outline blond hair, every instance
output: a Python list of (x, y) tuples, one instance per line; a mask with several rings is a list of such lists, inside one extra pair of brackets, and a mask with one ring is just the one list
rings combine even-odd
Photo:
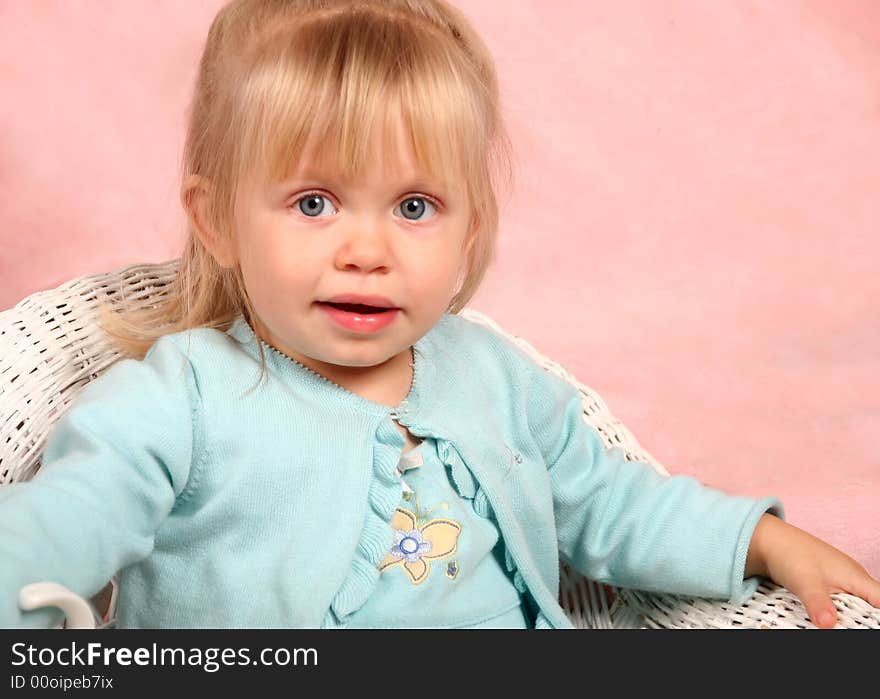
[[(475, 294), (494, 256), (499, 213), (495, 187), (500, 177), (509, 193), (513, 177), (512, 150), (500, 113), (498, 79), (489, 50), (462, 14), (444, 0), (232, 0), (220, 10), (209, 29), (191, 102), (181, 168), (181, 202), (189, 215), (185, 242), (176, 276), (150, 308), (127, 307), (124, 298), (101, 308), (99, 322), (113, 344), (125, 355), (140, 359), (160, 336), (200, 326), (226, 331), (238, 314), (254, 318), (239, 266), (220, 267), (197, 235), (190, 208), (196, 180), (211, 182), (205, 225), (219, 236), (233, 240), (236, 191), (248, 173), (259, 169), (273, 181), (285, 179), (313, 144), (322, 144), (321, 156), (348, 178), (358, 177), (368, 157), (369, 129), (389, 97), (400, 107), (417, 162), (431, 175), (447, 182), (464, 175), (474, 237), (465, 261), (463, 281), (446, 310), (457, 314)], [(393, 158), (396, 143), (387, 143)]]

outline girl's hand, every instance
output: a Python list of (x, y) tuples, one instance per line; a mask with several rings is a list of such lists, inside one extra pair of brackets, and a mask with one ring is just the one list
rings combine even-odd
[(843, 592), (856, 595), (875, 607), (880, 607), (880, 581), (872, 578), (860, 564), (836, 548), (770, 514), (764, 514), (756, 527), (751, 540), (746, 565), (745, 576), (762, 575), (787, 588), (803, 602), (809, 617), (818, 628), (833, 628), (837, 621), (837, 612), (829, 594)]

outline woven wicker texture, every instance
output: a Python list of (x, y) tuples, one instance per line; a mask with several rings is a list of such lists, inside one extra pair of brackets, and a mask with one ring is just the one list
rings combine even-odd
[[(177, 259), (162, 263), (133, 265), (110, 272), (77, 278), (54, 289), (31, 294), (11, 309), (0, 312), (0, 485), (27, 480), (38, 470), (43, 447), (51, 427), (89, 381), (94, 379), (121, 357), (108, 343), (96, 322), (98, 301), (125, 299), (149, 307), (166, 291), (177, 270)], [(589, 581), (564, 565), (561, 569), (560, 601), (577, 628), (815, 628), (807, 618), (803, 605), (788, 591), (767, 581), (746, 604), (736, 607), (719, 601), (687, 598), (615, 588)], [(537, 364), (574, 385), (581, 393), (584, 421), (598, 430), (606, 445), (620, 447), (628, 459), (648, 463), (659, 472), (669, 475), (662, 465), (646, 452), (623, 424), (613, 416), (600, 396), (560, 365), (542, 354), (525, 340), (505, 331), (489, 317), (473, 309), (462, 310), (461, 316), (494, 329), (523, 349)], [(880, 628), (880, 611), (850, 594), (832, 595), (838, 611), (838, 628)]]

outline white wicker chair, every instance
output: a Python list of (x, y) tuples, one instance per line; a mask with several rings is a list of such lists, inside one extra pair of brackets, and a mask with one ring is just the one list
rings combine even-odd
[[(111, 272), (78, 278), (51, 290), (33, 293), (11, 309), (0, 312), (0, 485), (27, 480), (38, 470), (44, 442), (52, 425), (86, 385), (119, 359), (96, 324), (97, 303), (120, 294), (147, 306), (166, 291), (177, 270), (177, 259), (165, 263), (133, 265)], [(800, 601), (788, 591), (766, 581), (751, 599), (740, 607), (713, 600), (694, 599), (615, 588), (590, 582), (562, 565), (560, 599), (577, 628), (813, 628)], [(554, 361), (540, 354), (531, 344), (505, 331), (485, 315), (466, 308), (461, 316), (488, 325), (512, 340), (541, 366), (575, 385), (582, 394), (584, 420), (599, 431), (607, 445), (621, 447), (629, 459), (647, 462), (664, 475), (668, 472), (640, 446), (628, 429), (612, 415), (600, 397)], [(82, 601), (53, 583), (35, 584), (22, 589), (20, 600), (23, 607), (60, 606), (68, 616), (68, 627), (92, 627)], [(880, 612), (852, 594), (832, 595), (839, 614), (838, 628), (880, 628)], [(94, 621), (97, 626), (112, 626), (113, 595), (109, 602), (110, 613)], [(105, 595), (102, 606), (109, 604)]]

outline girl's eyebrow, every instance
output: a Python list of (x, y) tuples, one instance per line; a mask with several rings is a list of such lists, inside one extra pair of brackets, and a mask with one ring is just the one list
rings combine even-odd
[[(433, 179), (424, 174), (416, 174), (411, 177), (402, 179), (387, 186), (391, 189), (402, 191), (407, 190), (419, 190), (423, 189), (437, 192), (440, 196), (448, 196), (448, 190), (441, 182)], [(326, 182), (335, 187), (345, 188), (345, 184), (335, 176), (329, 173), (307, 170), (296, 174), (285, 180), (278, 185), (279, 189), (287, 189), (303, 182)]]

